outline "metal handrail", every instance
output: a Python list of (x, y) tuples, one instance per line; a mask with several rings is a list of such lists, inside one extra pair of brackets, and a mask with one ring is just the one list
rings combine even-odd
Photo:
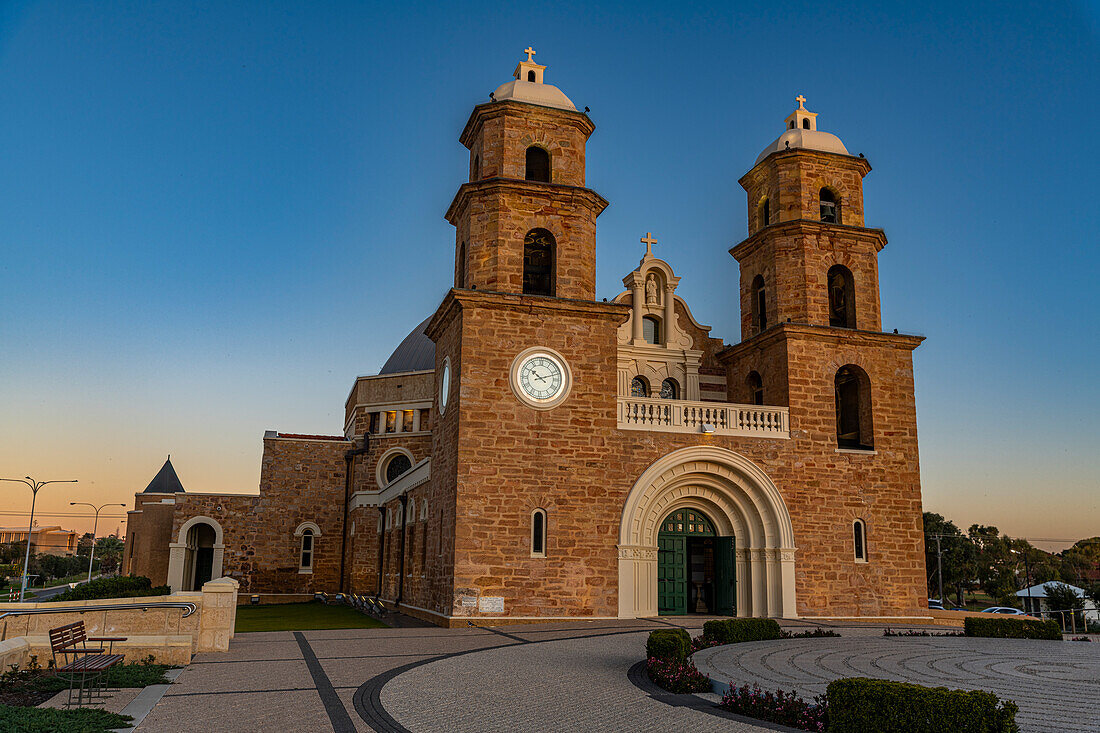
[(141, 610), (146, 611), (151, 608), (180, 608), (185, 610), (181, 618), (185, 618), (193, 614), (197, 609), (196, 604), (191, 602), (160, 602), (78, 606), (49, 608), (17, 609), (0, 614), (0, 620), (9, 616), (18, 616), (57, 613), (67, 613), (76, 612), (81, 613), (114, 610)]

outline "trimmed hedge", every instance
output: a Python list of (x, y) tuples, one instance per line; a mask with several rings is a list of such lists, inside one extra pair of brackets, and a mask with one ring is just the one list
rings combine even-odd
[(684, 662), (692, 651), (692, 639), (685, 629), (662, 629), (650, 633), (646, 646), (646, 654), (648, 659), (654, 659), (666, 661)]
[(969, 637), (1008, 638), (1058, 640), (1062, 640), (1062, 631), (1058, 622), (1054, 620), (1039, 621), (1026, 619), (967, 617), (964, 620), (965, 635)]
[(150, 578), (139, 576), (115, 576), (107, 578), (99, 578), (87, 583), (81, 584), (44, 602), (55, 602), (118, 598), (158, 596), (172, 594), (169, 586), (152, 587)]
[(990, 692), (953, 690), (943, 687), (931, 688), (913, 684), (863, 678), (846, 678), (833, 681), (827, 688), (829, 718), (828, 733), (895, 733), (900, 730), (909, 733), (1017, 733), (1019, 729), (1015, 721), (1017, 706), (1013, 701), (1001, 701)]
[(705, 623), (703, 629), (703, 636), (704, 640), (721, 644), (728, 644), (752, 641), (767, 640), (774, 640), (782, 638), (782, 632), (777, 622), (773, 619), (751, 618), (740, 618), (736, 619), (714, 620)]

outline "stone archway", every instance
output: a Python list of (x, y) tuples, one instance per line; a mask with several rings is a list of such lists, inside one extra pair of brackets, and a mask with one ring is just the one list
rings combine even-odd
[[(167, 579), (173, 593), (184, 591), (201, 590), (201, 584), (195, 581), (208, 575), (210, 580), (218, 579), (223, 576), (224, 535), (221, 525), (211, 517), (197, 516), (188, 520), (181, 526), (176, 542), (169, 544), (169, 559)], [(209, 561), (209, 571), (205, 568)]]
[(641, 474), (628, 495), (621, 519), (618, 550), (619, 574), (619, 618), (657, 616), (657, 539), (660, 522), (673, 510), (690, 507), (700, 510), (710, 517), (718, 534), (734, 536), (737, 616), (796, 618), (794, 569), (795, 553), (792, 523), (781, 495), (767, 475), (747, 457), (715, 446), (695, 446), (675, 451), (656, 461)]

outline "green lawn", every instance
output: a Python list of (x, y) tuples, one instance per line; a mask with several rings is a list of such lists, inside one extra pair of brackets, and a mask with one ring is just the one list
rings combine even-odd
[(339, 605), (327, 605), (317, 602), (308, 603), (238, 606), (236, 618), (236, 633), (268, 631), (304, 630), (362, 628), (385, 628), (386, 624), (346, 606)]

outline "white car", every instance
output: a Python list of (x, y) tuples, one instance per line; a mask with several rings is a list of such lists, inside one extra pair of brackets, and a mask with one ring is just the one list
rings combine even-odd
[(982, 613), (990, 613), (1010, 615), (1028, 615), (1018, 609), (1010, 607), (990, 607), (982, 610)]

